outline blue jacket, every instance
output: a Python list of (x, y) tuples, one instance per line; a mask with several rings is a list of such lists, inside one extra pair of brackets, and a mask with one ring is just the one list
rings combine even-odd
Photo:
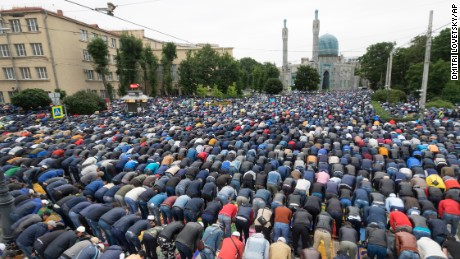
[(16, 242), (22, 244), (20, 245), (29, 246), (33, 246), (34, 241), (39, 237), (43, 235), (47, 232), (48, 232), (48, 228), (46, 224), (41, 222), (39, 222), (28, 227), (20, 234), (16, 240)]
[(56, 177), (60, 177), (63, 176), (64, 172), (62, 169), (56, 169), (54, 170), (50, 170), (46, 172), (45, 172), (37, 178), (39, 184), (41, 184), (49, 179)]
[(222, 241), (224, 233), (217, 223), (212, 225), (206, 228), (203, 235), (202, 240), (206, 240), (205, 245), (207, 247), (213, 251), (214, 252), (216, 252), (220, 245)]
[(104, 182), (101, 180), (98, 180), (94, 181), (85, 186), (85, 190), (89, 191), (93, 194), (98, 190), (104, 186)]
[(278, 186), (280, 185), (281, 179), (282, 181), (280, 173), (276, 171), (271, 171), (268, 173), (267, 180), (267, 184), (272, 184)]
[(148, 203), (151, 203), (155, 205), (155, 207), (159, 207), (160, 205), (167, 197), (166, 193), (158, 193), (149, 200)]

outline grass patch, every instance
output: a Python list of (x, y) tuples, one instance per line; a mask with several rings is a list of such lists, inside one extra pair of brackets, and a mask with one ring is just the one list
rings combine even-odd
[(433, 108), (431, 107), (440, 108), (444, 108), (453, 109), (454, 107), (454, 106), (451, 102), (442, 100), (436, 100), (434, 101), (433, 101), (426, 103), (426, 108)]
[(416, 115), (411, 115), (404, 117), (400, 117), (394, 116), (390, 114), (385, 110), (381, 107), (380, 102), (376, 101), (371, 101), (372, 104), (374, 109), (376, 112), (377, 116), (386, 121), (394, 120), (396, 121), (403, 122), (412, 121), (417, 119)]

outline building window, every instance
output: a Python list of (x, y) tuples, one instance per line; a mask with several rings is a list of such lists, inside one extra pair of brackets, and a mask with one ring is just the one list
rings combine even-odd
[(107, 80), (109, 81), (113, 81), (113, 73), (112, 72), (108, 72), (107, 76)]
[(18, 19), (14, 19), (9, 21), (11, 26), (11, 31), (17, 33), (22, 31), (21, 28), (20, 20)]
[(97, 95), (97, 90), (90, 90), (91, 92)]
[(10, 56), (9, 49), (7, 44), (1, 44), (0, 47), (0, 53), (1, 57), (8, 57)]
[(80, 30), (80, 40), (84, 41), (88, 41), (88, 32), (85, 30)]
[(100, 90), (100, 97), (105, 99), (106, 98), (106, 94), (105, 90)]
[(41, 43), (31, 43), (31, 47), (33, 51), (33, 55), (36, 56), (42, 56), (44, 55), (42, 45)]
[(120, 81), (120, 75), (118, 73), (116, 76), (116, 81)]
[(16, 48), (17, 56), (26, 56), (26, 52), (25, 45), (23, 44), (14, 44), (15, 48)]
[(92, 35), (93, 40), (94, 39), (99, 37), (99, 35), (98, 34), (93, 32)]
[(28, 31), (32, 32), (36, 32), (38, 31), (38, 27), (37, 20), (36, 18), (29, 18), (31, 19), (26, 19), (28, 28)]
[(107, 38), (108, 40), (107, 36), (101, 36), (102, 40), (107, 43)]
[(4, 94), (3, 96), (3, 91), (0, 91), (0, 103), (4, 104), (5, 103)]
[(111, 45), (109, 45), (113, 48), (116, 48), (117, 46), (117, 40), (115, 38), (111, 38)]
[(8, 95), (10, 99), (11, 101), (11, 99), (15, 94), (15, 92), (13, 91), (8, 91)]
[(83, 60), (87, 61), (91, 61), (92, 59), (91, 55), (89, 54), (88, 50), (84, 49), (83, 52)]
[(30, 68), (28, 67), (21, 67), (19, 68), (20, 70), (22, 79), (31, 79), (31, 77)]
[(84, 70), (84, 71), (86, 75), (86, 79), (89, 80), (94, 80), (94, 71), (92, 70)]
[[(4, 23), (3, 20), (0, 20), (0, 28), (6, 28)], [(5, 30), (1, 29), (0, 30), (0, 34), (3, 34)]]
[(46, 67), (36, 67), (36, 71), (39, 79), (48, 79)]
[(14, 71), (12, 67), (6, 67), (8, 68), (3, 68), (3, 72), (4, 72), (5, 79), (10, 80), (16, 79), (15, 78), (15, 76)]
[(102, 79), (102, 73), (97, 73), (97, 80), (101, 81)]

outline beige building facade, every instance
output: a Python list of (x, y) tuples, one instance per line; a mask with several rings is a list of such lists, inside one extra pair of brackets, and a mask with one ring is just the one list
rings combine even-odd
[[(100, 37), (107, 42), (109, 51), (109, 64), (106, 79), (116, 90), (119, 86), (119, 79), (116, 73), (116, 54), (120, 44), (119, 39), (120, 31), (110, 31), (64, 16), (62, 11), (52, 12), (36, 7), (18, 8), (0, 11), (0, 103), (9, 103), (12, 95), (19, 91), (30, 88), (39, 88), (52, 93), (56, 89), (65, 90), (69, 95), (81, 90), (91, 90), (105, 99), (106, 95), (102, 81), (102, 75), (95, 73), (91, 55), (87, 51), (87, 44), (95, 37)], [(200, 45), (183, 45), (177, 44), (177, 54), (178, 58), (174, 61), (173, 74), (174, 81), (177, 88), (178, 76), (177, 66), (186, 56), (186, 51), (199, 49)], [(161, 60), (161, 50), (163, 42), (145, 37), (142, 29), (128, 32), (143, 40), (144, 45), (150, 45), (157, 57)], [(232, 55), (233, 48), (221, 48), (212, 46), (217, 50), (228, 53)]]

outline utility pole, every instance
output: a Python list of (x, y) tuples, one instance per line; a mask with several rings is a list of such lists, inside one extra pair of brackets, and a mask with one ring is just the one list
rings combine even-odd
[(393, 55), (395, 51), (395, 49), (392, 49), (390, 52), (389, 57), (387, 61), (387, 66), (385, 82), (385, 88), (386, 90), (390, 90), (391, 88), (391, 79), (392, 67)]
[(389, 69), (388, 80), (387, 89), (390, 90), (391, 90), (391, 78), (392, 70), (393, 54), (395, 53), (395, 49), (394, 49), (390, 52), (389, 63)]
[(430, 13), (429, 18), (429, 22), (427, 36), (426, 47), (424, 65), (422, 81), (421, 92), (420, 104), (419, 106), (420, 120), (421, 118), (422, 120), (425, 107), (427, 91), (427, 87), (429, 71), (430, 60), (431, 46), (432, 24), (433, 14), (433, 10), (431, 10)]

